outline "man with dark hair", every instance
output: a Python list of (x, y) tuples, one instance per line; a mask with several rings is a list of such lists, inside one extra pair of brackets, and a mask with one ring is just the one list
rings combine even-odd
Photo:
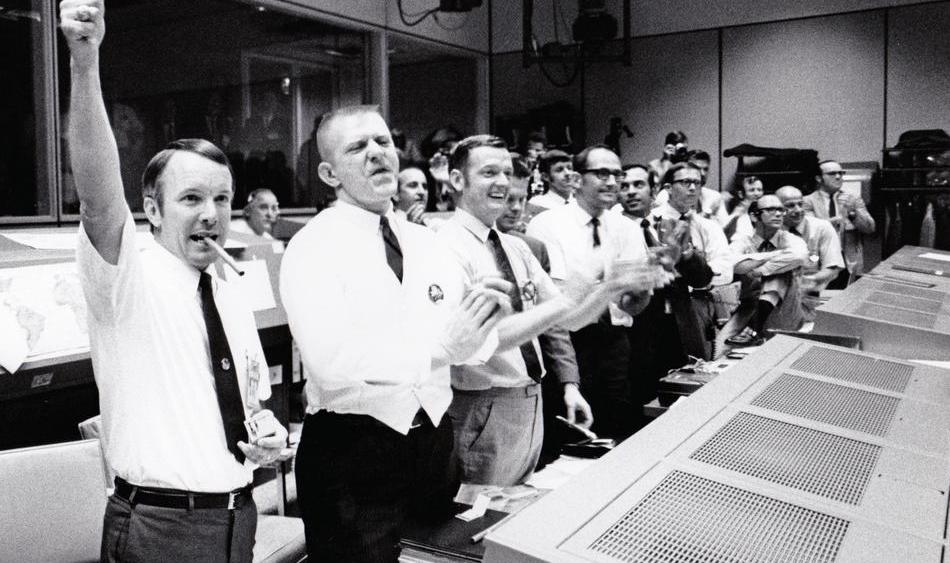
[(868, 211), (865, 203), (861, 197), (842, 190), (844, 172), (839, 162), (832, 160), (826, 160), (819, 163), (819, 174), (815, 177), (817, 188), (814, 192), (804, 197), (804, 208), (806, 213), (818, 218), (829, 220), (838, 233), (847, 270), (842, 270), (838, 277), (827, 286), (832, 289), (841, 289), (863, 273), (863, 236), (873, 234), (876, 228), (875, 221)]
[(750, 346), (764, 343), (764, 328), (769, 327), (791, 330), (798, 330), (802, 320), (798, 286), (801, 268), (808, 259), (808, 248), (803, 240), (783, 229), (783, 221), (786, 210), (780, 199), (773, 195), (764, 195), (751, 205), (749, 212), (755, 223), (753, 235), (737, 235), (730, 247), (735, 256), (734, 276), (742, 281), (740, 305), (723, 329), (721, 336), (727, 344), (734, 346)]
[[(536, 337), (557, 324), (577, 329), (592, 322), (607, 308), (607, 304), (627, 290), (627, 280), (620, 271), (613, 272), (599, 285), (591, 279), (571, 285), (564, 293), (557, 288), (524, 243), (515, 237), (500, 233), (494, 228), (496, 220), (504, 211), (512, 170), (511, 159), (503, 139), (488, 135), (467, 137), (457, 145), (450, 156), (450, 179), (461, 198), (455, 214), (439, 232), (439, 237), (451, 247), (459, 264), (473, 283), (485, 275), (500, 275), (513, 285), (512, 303), (515, 313), (498, 324), (499, 348), (483, 366), (452, 366), (454, 400), (449, 411), (455, 427), (456, 447), (465, 483), (506, 486), (522, 483), (531, 475), (538, 460), (543, 432), (540, 383), (545, 371)], [(589, 418), (589, 408), (579, 392), (575, 381), (564, 386), (564, 398), (572, 417), (575, 410), (580, 411), (582, 420)]]
[(495, 325), (510, 307), (509, 284), (497, 278), (485, 278), (466, 287), (462, 271), (453, 266), (452, 255), (429, 229), (395, 217), (391, 201), (397, 190), (398, 156), (387, 125), (373, 105), (339, 108), (325, 117), (317, 132), (321, 178), (336, 190), (338, 204), (316, 216), (290, 241), (281, 265), (280, 288), (290, 327), (309, 375), (306, 386), (308, 406), (296, 462), (298, 495), (310, 556), (319, 561), (396, 561), (404, 520), (411, 515), (445, 517), (459, 483), (451, 461), (453, 434), (451, 423), (444, 415), (451, 401), (449, 365), (484, 361), (493, 354), (498, 337)]
[[(545, 368), (550, 374), (542, 380), (543, 423), (544, 433), (539, 462), (539, 468), (558, 457), (561, 445), (567, 441), (568, 432), (558, 422), (556, 416), (566, 416), (568, 420), (589, 428), (593, 420), (589, 405), (585, 402), (583, 408), (576, 408), (572, 386), (577, 387), (580, 381), (575, 354), (568, 330), (560, 326), (555, 326), (538, 336)], [(525, 242), (545, 272), (550, 275), (550, 260), (545, 243), (523, 233), (525, 223), (531, 219), (525, 217), (525, 212), (530, 172), (522, 159), (512, 152), (513, 173), (505, 201), (505, 210), (496, 221), (496, 227), (499, 232), (514, 236)]]
[(603, 145), (586, 148), (574, 158), (574, 164), (582, 178), (575, 202), (549, 210), (535, 217), (528, 226), (527, 234), (545, 241), (551, 258), (551, 277), (564, 286), (582, 279), (596, 279), (616, 269), (629, 269), (640, 277), (640, 284), (608, 307), (608, 312), (596, 321), (571, 334), (581, 376), (581, 391), (591, 403), (595, 419), (594, 430), (600, 434), (622, 439), (634, 432), (642, 422), (636, 408), (630, 403), (629, 380), (630, 350), (625, 327), (633, 323), (632, 315), (639, 313), (649, 302), (649, 291), (667, 284), (671, 277), (660, 266), (648, 263), (647, 247), (641, 230), (634, 222), (618, 213), (608, 212), (617, 202), (618, 182), (625, 178), (618, 156)]
[(524, 148), (525, 158), (529, 169), (534, 169), (538, 164), (538, 160), (545, 151), (547, 140), (545, 134), (539, 131), (534, 131), (529, 134)]
[(813, 321), (821, 292), (845, 267), (838, 236), (830, 222), (805, 214), (802, 192), (793, 186), (783, 186), (774, 193), (782, 202), (785, 208), (784, 227), (791, 233), (802, 238), (808, 247), (808, 259), (803, 266), (801, 280), (801, 299), (804, 321)]
[[(706, 218), (715, 220), (721, 226), (725, 225), (729, 219), (722, 196), (719, 191), (709, 188), (708, 184), (709, 178), (708, 174), (711, 163), (710, 155), (706, 151), (698, 150), (690, 150), (685, 161), (692, 164), (700, 171), (702, 184), (697, 203), (696, 211)], [(660, 188), (655, 199), (655, 205), (663, 205), (669, 201), (669, 191)]]
[(667, 169), (673, 164), (685, 161), (688, 154), (688, 138), (684, 132), (678, 130), (667, 133), (664, 143), (663, 155), (659, 158), (650, 161), (648, 165), (655, 185), (659, 185)]
[(422, 225), (427, 225), (425, 211), (428, 201), (428, 184), (426, 174), (419, 166), (410, 164), (400, 170), (397, 178), (398, 182), (398, 190), (394, 198), (395, 214), (411, 222)]
[(251, 494), (254, 464), (274, 462), (286, 442), (287, 432), (269, 415), (275, 433), (265, 438), (249, 436), (245, 421), (270, 394), (267, 366), (251, 311), (227, 283), (215, 277), (211, 264), (218, 258), (210, 240), (223, 244), (229, 230), (233, 181), (226, 157), (210, 142), (194, 139), (176, 140), (152, 159), (143, 176), (144, 210), (154, 237), (140, 250), (137, 246), (134, 220), (124, 197), (117, 147), (102, 100), (98, 52), (105, 33), (103, 2), (95, 0), (66, 0), (60, 6), (61, 27), (70, 50), (72, 120), (69, 131), (71, 161), (82, 207), (76, 262), (89, 312), (89, 342), (102, 413), (102, 439), (107, 463), (116, 476), (114, 493), (108, 500), (103, 527), (101, 561), (251, 561), (258, 513)]
[(547, 209), (562, 206), (574, 200), (574, 186), (572, 180), (574, 176), (574, 170), (571, 156), (561, 150), (549, 150), (542, 155), (539, 166), (542, 179), (547, 186), (547, 190), (544, 194), (531, 198), (530, 203), (540, 208)]

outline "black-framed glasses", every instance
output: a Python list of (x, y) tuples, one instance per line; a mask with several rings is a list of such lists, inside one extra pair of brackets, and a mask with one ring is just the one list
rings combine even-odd
[(823, 172), (824, 175), (840, 177), (844, 177), (845, 173), (844, 171), (832, 171), (830, 172)]
[(697, 179), (678, 179), (672, 181), (672, 184), (678, 184), (684, 187), (689, 188), (693, 187), (694, 188), (698, 188), (702, 186), (702, 181)]
[(585, 169), (580, 172), (585, 174), (589, 173), (594, 174), (600, 181), (608, 181), (610, 177), (613, 177), (618, 183), (622, 181), (625, 176), (625, 171), (618, 169), (599, 168), (595, 169)]
[(769, 212), (780, 215), (784, 215), (787, 211), (785, 207), (760, 207), (759, 210), (761, 212)]

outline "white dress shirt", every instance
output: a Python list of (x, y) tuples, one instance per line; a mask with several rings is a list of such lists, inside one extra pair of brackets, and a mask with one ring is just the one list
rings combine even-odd
[[(763, 277), (775, 275), (803, 266), (808, 261), (808, 248), (806, 244), (801, 238), (779, 228), (770, 240), (775, 249), (774, 254), (763, 264), (758, 267)], [(741, 236), (737, 234), (730, 245), (731, 249), (736, 256), (736, 264), (741, 263), (746, 259), (743, 255), (760, 253), (759, 249), (765, 239), (760, 236), (758, 232), (754, 232), (751, 236), (747, 235)]]
[[(452, 250), (456, 260), (469, 277), (468, 283), (475, 284), (482, 276), (501, 276), (494, 259), (492, 246), (488, 239), (490, 229), (464, 209), (456, 209), (455, 214), (439, 231), (439, 237)], [(479, 390), (494, 387), (524, 387), (534, 383), (528, 374), (520, 349), (516, 346), (503, 351), (497, 351), (485, 364), (452, 366), (452, 387), (465, 390)], [(511, 264), (522, 299), (524, 310), (529, 310), (536, 304), (556, 297), (561, 294), (523, 240), (498, 231), (501, 244)], [(542, 357), (539, 341), (535, 338), (531, 341), (538, 358)]]
[(336, 206), (323, 211), (308, 222), (288, 244), (281, 266), (280, 291), (290, 327), (310, 376), (306, 384), (309, 414), (324, 410), (332, 412), (369, 415), (405, 435), (420, 405), (437, 426), (451, 401), (449, 366), (432, 370), (432, 351), (443, 335), (445, 324), (466, 291), (462, 272), (455, 265), (451, 254), (429, 229), (398, 218), (391, 210), (386, 215), (403, 251), (403, 283), (399, 282), (387, 263), (379, 215), (339, 200)]
[[(725, 208), (721, 193), (715, 190), (702, 186), (700, 193), (700, 199), (699, 201), (700, 209), (704, 218), (712, 219), (722, 227), (728, 223), (729, 215)], [(669, 203), (669, 189), (662, 189), (656, 195), (653, 202), (653, 207), (658, 207)]]
[(549, 191), (533, 197), (529, 201), (529, 203), (547, 209), (552, 209), (558, 207), (562, 207), (574, 201), (573, 193), (566, 199), (549, 189)]
[(272, 234), (268, 232), (258, 235), (255, 233), (245, 219), (236, 219), (231, 222), (230, 231), (245, 234), (257, 236), (269, 240), (275, 240)]
[[(597, 279), (610, 272), (616, 260), (634, 261), (641, 260), (646, 261), (648, 256), (646, 243), (639, 224), (620, 214), (608, 211), (600, 214), (598, 230), (601, 245), (594, 247), (592, 217), (574, 201), (570, 204), (549, 210), (536, 216), (528, 225), (526, 235), (543, 240), (549, 253), (551, 279), (564, 281), (579, 273), (590, 279)], [(609, 307), (613, 325), (629, 325), (633, 321), (629, 315), (612, 303)]]
[[(106, 458), (117, 476), (137, 485), (180, 489), (198, 492), (225, 492), (244, 486), (252, 480), (254, 464), (248, 461), (240, 465), (228, 450), (212, 372), (208, 339), (198, 287), (199, 272), (150, 239), (140, 252), (136, 247), (135, 226), (130, 213), (124, 226), (118, 263), (112, 266), (101, 257), (80, 225), (77, 264), (88, 308), (90, 351), (100, 397)], [(261, 401), (270, 397), (268, 370), (252, 312), (225, 281), (212, 278), (215, 299), (234, 362), (246, 415), (259, 408)]]
[[(728, 284), (732, 282), (733, 277), (734, 259), (722, 228), (713, 220), (692, 212), (690, 219), (691, 242), (696, 250), (703, 252), (706, 261), (714, 275), (709, 285), (715, 286)], [(682, 214), (667, 203), (651, 210), (651, 217), (678, 220)]]

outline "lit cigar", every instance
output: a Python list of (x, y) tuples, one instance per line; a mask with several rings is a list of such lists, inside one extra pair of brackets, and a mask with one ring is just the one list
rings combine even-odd
[(245, 273), (239, 266), (235, 260), (219, 245), (214, 240), (209, 237), (203, 237), (203, 239), (221, 258), (224, 262), (236, 272), (239, 276), (243, 276)]

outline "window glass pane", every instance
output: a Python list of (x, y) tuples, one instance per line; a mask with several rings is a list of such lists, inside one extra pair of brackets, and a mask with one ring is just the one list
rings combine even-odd
[(3, 85), (0, 89), (0, 216), (25, 216), (48, 215), (50, 211), (49, 191), (45, 173), (39, 174), (43, 145), (42, 140), (46, 138), (46, 115), (42, 96), (45, 90), (44, 57), (48, 55), (43, 46), (42, 3), (38, 0), (2, 0), (0, 17), (0, 69)]
[[(119, 149), (126, 197), (133, 210), (142, 210), (140, 177), (149, 159), (171, 140), (196, 136), (213, 141), (230, 156), (235, 175), (234, 209), (243, 208), (248, 192), (258, 188), (270, 188), (276, 194), (283, 209), (315, 206), (314, 183), (305, 172), (311, 165), (308, 145), (314, 122), (325, 111), (347, 103), (360, 103), (364, 96), (364, 35), (316, 21), (238, 3), (212, 0), (136, 0), (106, 5), (107, 32), (101, 55), (103, 90)], [(68, 106), (68, 60), (60, 62), (61, 100)], [(67, 195), (69, 187), (64, 186), (64, 212), (77, 212)], [(59, 53), (69, 53), (61, 40)]]

